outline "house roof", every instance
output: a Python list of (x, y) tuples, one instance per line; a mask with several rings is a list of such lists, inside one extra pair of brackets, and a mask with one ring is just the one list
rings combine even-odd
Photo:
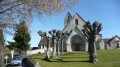
[(118, 37), (120, 39), (117, 35), (113, 37), (107, 42), (109, 43), (116, 37)]
[[(41, 39), (38, 45), (47, 45), (48, 44), (47, 39), (48, 38), (45, 37), (41, 38)], [(50, 39), (51, 40), (52, 40), (51, 36)], [(53, 41), (49, 42), (52, 43), (52, 42)]]
[(103, 39), (105, 43), (105, 44), (109, 44), (114, 38), (117, 37), (120, 39), (120, 37), (116, 35), (117, 36), (115, 36), (111, 38), (109, 38)]
[(47, 38), (43, 37), (43, 39), (42, 37), (38, 45), (47, 45)]
[(102, 40), (105, 42), (103, 43), (108, 44), (108, 41), (111, 39), (109, 38), (107, 38)]

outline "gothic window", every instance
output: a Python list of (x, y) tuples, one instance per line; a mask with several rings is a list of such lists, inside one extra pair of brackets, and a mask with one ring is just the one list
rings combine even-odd
[(75, 19), (75, 24), (78, 25), (78, 19)]
[(68, 19), (69, 21), (69, 17), (68, 15)]

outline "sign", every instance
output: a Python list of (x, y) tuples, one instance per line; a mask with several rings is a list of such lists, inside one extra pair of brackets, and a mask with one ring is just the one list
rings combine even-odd
[(6, 54), (5, 59), (8, 59), (8, 56)]

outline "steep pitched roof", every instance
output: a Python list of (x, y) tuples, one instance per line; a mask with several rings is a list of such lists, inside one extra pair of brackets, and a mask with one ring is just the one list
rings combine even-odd
[(120, 39), (117, 35), (113, 37), (107, 42), (109, 43), (116, 37), (118, 37)]
[(108, 44), (108, 41), (111, 39), (109, 38), (107, 38), (102, 40), (105, 42), (103, 43)]
[(38, 45), (47, 45), (48, 43), (47, 42), (47, 38), (43, 37), (43, 39), (42, 37)]
[[(77, 12), (72, 18), (71, 20), (75, 18), (77, 15), (83, 22), (82, 23), (83, 25), (87, 23), (86, 22)], [(66, 30), (66, 28), (71, 24), (66, 25), (62, 31)], [(68, 11), (68, 14), (66, 15), (70, 14), (71, 15)], [(71, 21), (69, 22), (71, 23)], [(78, 28), (80, 28), (79, 26)]]
[[(86, 23), (86, 22), (76, 11), (76, 16), (77, 14), (80, 18), (81, 19)], [(74, 14), (74, 16), (75, 16), (75, 15)]]
[[(38, 45), (47, 45), (48, 44), (47, 40), (48, 39), (44, 37), (42, 38), (41, 39)], [(51, 42), (52, 38), (51, 36), (50, 39), (50, 43), (52, 46), (52, 40)]]
[(68, 12), (64, 19), (65, 21), (68, 17), (68, 16), (72, 17), (72, 15)]

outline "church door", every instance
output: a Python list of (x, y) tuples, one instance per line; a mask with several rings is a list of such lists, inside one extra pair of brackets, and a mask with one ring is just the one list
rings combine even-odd
[(79, 44), (75, 44), (75, 51), (80, 51), (80, 44), (78, 43)]

